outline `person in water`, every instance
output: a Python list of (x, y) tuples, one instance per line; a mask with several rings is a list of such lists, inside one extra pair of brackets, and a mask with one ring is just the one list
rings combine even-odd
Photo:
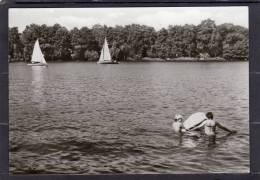
[[(221, 129), (230, 133), (235, 133), (236, 131), (228, 129), (228, 128), (222, 125), (218, 122), (214, 120), (213, 119), (213, 113), (211, 112), (207, 112), (206, 114), (206, 118), (207, 118), (203, 123), (204, 130), (204, 134), (208, 136), (212, 136), (216, 135), (216, 129), (217, 127)], [(194, 130), (196, 129), (191, 129)]]
[(179, 132), (179, 133), (188, 131), (201, 130), (204, 128), (204, 134), (208, 136), (212, 136), (216, 135), (216, 127), (218, 127), (221, 129), (226, 131), (230, 133), (236, 133), (236, 131), (228, 129), (228, 128), (222, 125), (214, 120), (213, 119), (213, 114), (212, 112), (208, 112), (207, 114), (206, 112), (206, 119), (203, 121), (201, 126), (198, 126), (189, 130), (186, 130), (183, 125), (183, 116), (179, 114), (176, 115), (174, 119), (174, 121), (172, 125), (175, 132)]
[(176, 133), (181, 133), (186, 131), (183, 125), (183, 116), (179, 114), (178, 114), (176, 115), (175, 116), (174, 121), (172, 125), (173, 129)]

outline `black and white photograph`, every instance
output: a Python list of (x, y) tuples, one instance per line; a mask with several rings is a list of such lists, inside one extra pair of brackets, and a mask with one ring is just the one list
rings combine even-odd
[(207, 173), (249, 173), (250, 168), (249, 139), (249, 48), (248, 6), (217, 6), (215, 7), (162, 7), (52, 8), (9, 8), (8, 60), (9, 64), (9, 170), (10, 174), (28, 175), (33, 174), (111, 175), (124, 174), (174, 174)]

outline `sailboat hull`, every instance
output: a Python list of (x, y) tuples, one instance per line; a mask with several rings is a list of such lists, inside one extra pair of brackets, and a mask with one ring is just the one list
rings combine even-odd
[(119, 64), (119, 62), (97, 62), (97, 64)]
[(26, 65), (30, 66), (49, 66), (47, 64), (39, 63), (33, 63), (29, 64)]

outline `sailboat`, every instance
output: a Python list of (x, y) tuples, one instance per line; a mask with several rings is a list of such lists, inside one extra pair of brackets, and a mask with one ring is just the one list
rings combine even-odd
[(34, 45), (34, 47), (32, 55), (31, 63), (26, 65), (33, 66), (47, 66), (47, 62), (46, 62), (43, 54), (40, 48), (39, 42), (38, 39), (37, 39)]
[(111, 57), (110, 52), (108, 46), (108, 44), (106, 38), (105, 38), (102, 50), (101, 51), (100, 57), (98, 62), (96, 63), (101, 64), (118, 64), (118, 62), (117, 61), (113, 61)]

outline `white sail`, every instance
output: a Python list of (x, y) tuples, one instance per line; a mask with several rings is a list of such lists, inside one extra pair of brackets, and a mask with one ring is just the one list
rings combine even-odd
[(39, 42), (38, 39), (35, 43), (32, 56), (31, 62), (34, 63), (38, 63), (47, 64), (45, 60), (44, 56), (40, 48)]
[(99, 63), (106, 62), (112, 62), (111, 56), (109, 51), (108, 44), (106, 38), (105, 39), (102, 50), (101, 49), (101, 54), (99, 59)]

